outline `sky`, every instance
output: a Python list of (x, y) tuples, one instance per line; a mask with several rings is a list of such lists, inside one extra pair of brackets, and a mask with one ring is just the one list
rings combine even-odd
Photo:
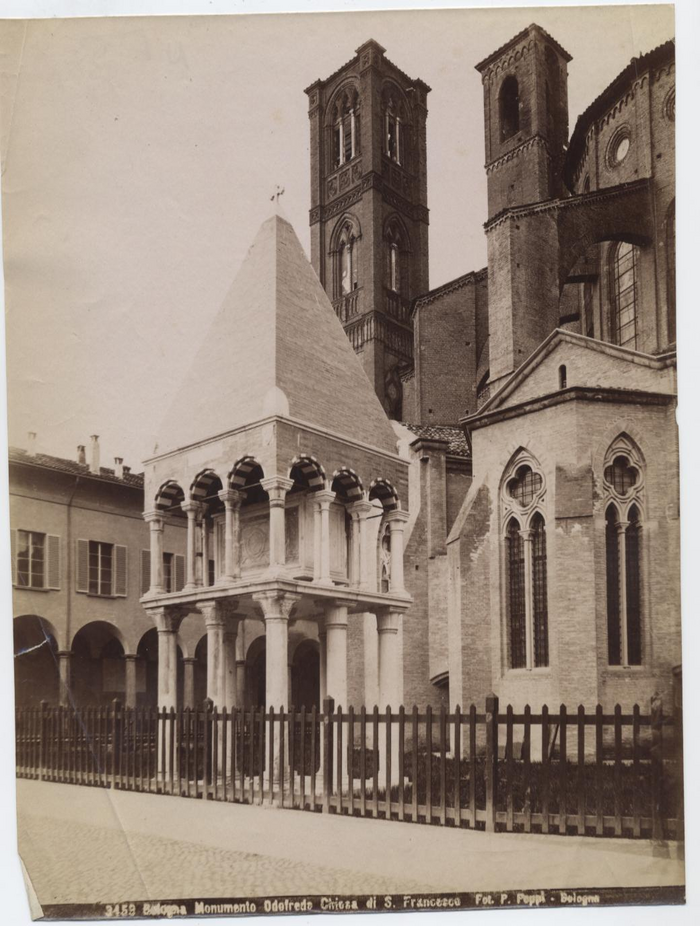
[(338, 69), (370, 37), (382, 43), (394, 64), (433, 87), (428, 99), (428, 192), (430, 211), (430, 287), (486, 265), (484, 222), (486, 218), (482, 86), (474, 65), (534, 20), (541, 25), (574, 57), (569, 66), (570, 131), (578, 115), (631, 60), (674, 35), (672, 6), (598, 7), (338, 13), (250, 16), (73, 19), (5, 22), (0, 37), (0, 155), (2, 159), (3, 221), (10, 444), (26, 446), (26, 431), (36, 430), (39, 451), (69, 457), (94, 434), (100, 434), (103, 466), (119, 455), (137, 472), (152, 450), (171, 397), (219, 307), (258, 228), (274, 209), (270, 199), (277, 184), (286, 189), (280, 205), (308, 253), (309, 149), (306, 86)]

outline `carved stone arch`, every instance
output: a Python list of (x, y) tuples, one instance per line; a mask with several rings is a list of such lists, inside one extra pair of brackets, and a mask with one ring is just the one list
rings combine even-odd
[(327, 487), (326, 471), (320, 462), (313, 456), (309, 454), (300, 454), (291, 459), (288, 477), (292, 479), (297, 486), (313, 491), (320, 491)]
[(511, 517), (516, 515), (523, 526), (529, 524), (535, 512), (543, 513), (547, 487), (544, 469), (538, 458), (526, 447), (521, 445), (511, 456), (502, 472), (499, 487), (499, 492), (501, 515), (501, 530), (505, 530)]
[(393, 107), (394, 113), (405, 123), (410, 125), (413, 121), (413, 113), (412, 108), (406, 95), (402, 88), (392, 78), (388, 78), (382, 83), (381, 94), (382, 107), (385, 109)]
[(385, 512), (397, 509), (401, 507), (397, 491), (389, 480), (382, 477), (373, 479), (370, 485), (368, 495), (368, 500), (372, 502), (375, 498), (380, 502)]
[(326, 107), (325, 116), (325, 124), (330, 127), (351, 108), (359, 106), (361, 99), (357, 78), (349, 77), (336, 88)]
[(608, 453), (618, 438), (625, 438), (630, 441), (636, 450), (642, 465), (646, 466), (646, 459), (641, 447), (644, 442), (644, 436), (630, 419), (619, 419), (610, 425), (603, 433), (592, 454), (592, 466), (594, 473), (602, 473)]
[(335, 225), (331, 234), (329, 250), (330, 254), (337, 254), (343, 242), (353, 240), (358, 240), (362, 237), (361, 226), (359, 220), (355, 214), (351, 212), (344, 212)]

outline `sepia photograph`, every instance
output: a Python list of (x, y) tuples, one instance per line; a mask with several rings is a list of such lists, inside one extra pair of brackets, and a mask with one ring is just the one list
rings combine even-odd
[(287, 12), (256, 10), (217, 15), (23, 15), (0, 6), (0, 141), (8, 434), (3, 586), (6, 638), (8, 800), (28, 916), (57, 921), (232, 916), (528, 910), (679, 905), (686, 903), (681, 554), (689, 457), (679, 453), (677, 354), (686, 288), (676, 283), (676, 7), (672, 4), (492, 6)]

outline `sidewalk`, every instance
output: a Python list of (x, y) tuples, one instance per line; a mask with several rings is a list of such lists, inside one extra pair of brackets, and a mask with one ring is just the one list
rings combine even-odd
[(304, 894), (348, 894), (515, 890), (533, 888), (588, 888), (678, 885), (685, 880), (682, 860), (654, 857), (650, 842), (534, 835), (489, 834), (431, 826), (272, 809), (25, 780), (17, 780), (19, 849), (40, 904), (65, 903)]

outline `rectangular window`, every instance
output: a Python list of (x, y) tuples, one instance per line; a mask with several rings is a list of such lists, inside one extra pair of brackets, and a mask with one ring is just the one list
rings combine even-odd
[(16, 537), (16, 585), (23, 588), (35, 588), (42, 589), (46, 587), (46, 534), (29, 531), (18, 530)]
[(95, 541), (89, 541), (88, 548), (88, 592), (93, 595), (106, 596), (112, 596), (113, 568), (113, 554), (114, 548), (112, 544)]
[(163, 583), (166, 594), (174, 591), (174, 554), (165, 552), (163, 554)]

